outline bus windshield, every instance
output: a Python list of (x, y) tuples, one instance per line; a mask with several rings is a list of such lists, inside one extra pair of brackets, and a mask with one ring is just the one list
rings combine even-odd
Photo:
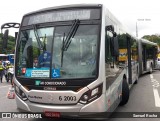
[(68, 42), (68, 44), (67, 49), (63, 49), (64, 45), (64, 42), (69, 34), (70, 30), (71, 30), (72, 26), (64, 26), (48, 27), (38, 28), (38, 27), (21, 31), (18, 43), (17, 60), (18, 69), (16, 73), (17, 77), (32, 78), (55, 78), (59, 79), (82, 78), (92, 78), (96, 77), (97, 73), (96, 64), (97, 66), (98, 45), (97, 47), (99, 36), (99, 30), (98, 25), (91, 25), (87, 24), (89, 25), (80, 25), (78, 26), (76, 31), (74, 31), (74, 36), (72, 36)]

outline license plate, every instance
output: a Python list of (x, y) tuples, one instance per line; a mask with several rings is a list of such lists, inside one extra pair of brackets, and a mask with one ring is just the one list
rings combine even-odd
[(55, 112), (49, 111), (45, 111), (44, 113), (46, 117), (51, 117), (60, 118), (60, 112)]

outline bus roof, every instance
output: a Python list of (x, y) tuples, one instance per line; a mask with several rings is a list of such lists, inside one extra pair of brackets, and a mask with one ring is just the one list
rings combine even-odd
[(155, 45), (153, 46), (158, 46), (158, 44), (150, 41), (146, 39), (140, 39), (142, 43), (146, 44)]
[(92, 8), (96, 7), (100, 7), (103, 5), (101, 4), (74, 4), (70, 5), (64, 5), (60, 6), (50, 7), (42, 9), (28, 13), (23, 16), (25, 16), (30, 15), (36, 13), (47, 11), (58, 9), (62, 9), (66, 8), (64, 9), (69, 8), (79, 8), (90, 7), (94, 7)]

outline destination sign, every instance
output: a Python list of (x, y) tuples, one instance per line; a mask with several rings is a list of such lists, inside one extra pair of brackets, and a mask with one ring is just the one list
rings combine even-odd
[(100, 19), (100, 9), (77, 9), (79, 10), (75, 9), (77, 10), (66, 10), (56, 11), (52, 11), (40, 13), (36, 13), (33, 15), (24, 17), (23, 24), (21, 25), (25, 26), (34, 24), (45, 23), (49, 22), (66, 21), (78, 19), (81, 20), (96, 19)]

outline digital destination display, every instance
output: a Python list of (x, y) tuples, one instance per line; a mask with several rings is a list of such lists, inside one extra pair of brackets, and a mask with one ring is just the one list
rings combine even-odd
[(40, 13), (36, 13), (33, 15), (28, 16), (24, 17), (23, 24), (21, 25), (25, 26), (34, 24), (45, 23), (49, 22), (66, 21), (78, 19), (81, 20), (98, 19), (100, 19), (100, 9), (77, 9), (79, 10), (75, 9), (77, 10), (66, 10), (56, 11), (52, 11)]

